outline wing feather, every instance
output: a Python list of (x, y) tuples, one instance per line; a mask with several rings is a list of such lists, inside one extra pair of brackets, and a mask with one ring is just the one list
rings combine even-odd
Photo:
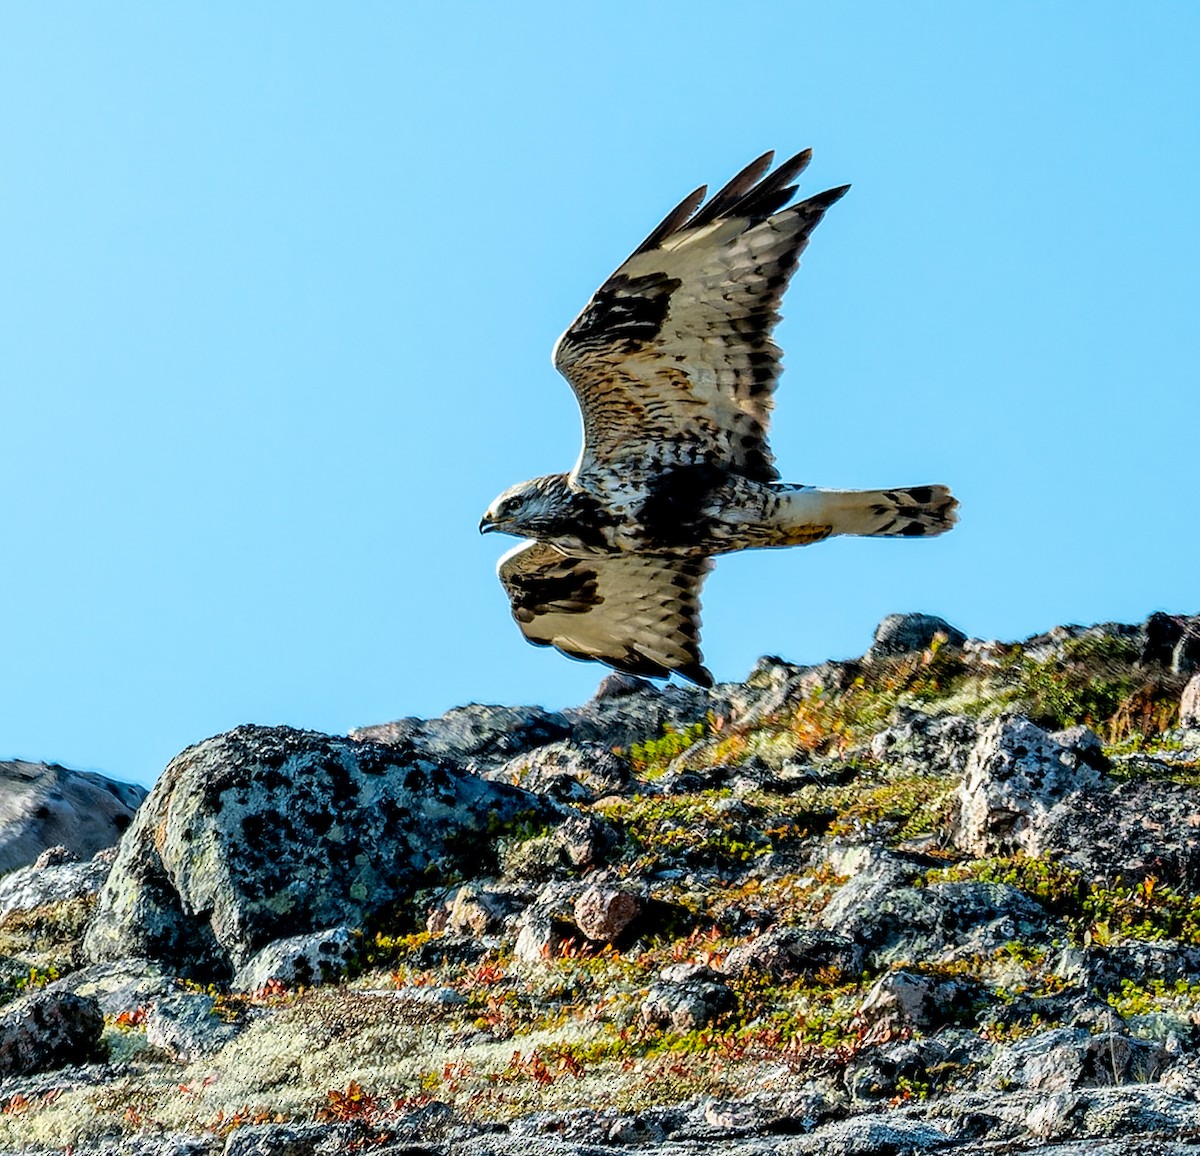
[(703, 463), (766, 482), (777, 479), (766, 435), (782, 353), (771, 339), (782, 295), (811, 233), (828, 209), (849, 187), (834, 188), (785, 209), (796, 189), (791, 183), (810, 161), (807, 149), (766, 175), (774, 155), (768, 152), (751, 163), (703, 205), (703, 189), (686, 198), (602, 286), (555, 346), (555, 363), (576, 393), (583, 417), (585, 444), (571, 481), (592, 491), (619, 487), (632, 466), (648, 469)]
[(571, 554), (545, 542), (525, 542), (507, 553), (499, 563), (498, 574), (511, 602), (512, 615), (528, 640), (537, 645), (549, 645), (576, 659), (597, 660), (628, 673), (662, 677), (674, 671), (703, 686), (712, 686), (712, 677), (703, 665), (699, 642), (701, 584), (714, 563), (707, 558), (644, 554)]

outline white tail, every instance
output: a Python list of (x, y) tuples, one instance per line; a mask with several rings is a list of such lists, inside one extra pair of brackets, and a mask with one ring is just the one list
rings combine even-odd
[(934, 536), (950, 530), (956, 522), (958, 503), (947, 486), (928, 485), (901, 489), (875, 490), (828, 490), (809, 487), (781, 491), (779, 516), (785, 527), (785, 534), (795, 537), (797, 544), (833, 535), (878, 536)]

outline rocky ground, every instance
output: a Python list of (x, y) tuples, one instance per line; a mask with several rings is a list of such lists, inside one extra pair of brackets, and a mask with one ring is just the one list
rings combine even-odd
[(1019, 643), (971, 640), (941, 620), (911, 614), (885, 620), (863, 658), (806, 668), (764, 658), (746, 681), (707, 691), (610, 675), (580, 709), (468, 706), (433, 720), (405, 719), (342, 736), (246, 726), (183, 751), (150, 792), (31, 763), (0, 765), (0, 1007), (0, 1151), (275, 1156), (362, 1151), (384, 1154), (677, 1154), (1178, 1153), (1200, 1146), (1200, 619), (1157, 614), (1143, 624), (1064, 627)]

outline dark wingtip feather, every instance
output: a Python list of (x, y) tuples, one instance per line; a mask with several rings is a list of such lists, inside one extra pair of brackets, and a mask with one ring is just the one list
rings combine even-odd
[(774, 150), (768, 150), (741, 170), (702, 207), (698, 213), (689, 223), (689, 227), (700, 227), (717, 219), (731, 208), (755, 186), (769, 169), (774, 157)]
[(673, 233), (686, 225), (696, 210), (702, 203), (707, 192), (707, 186), (702, 185), (687, 196), (671, 211), (634, 251), (635, 254), (652, 250)]
[(730, 215), (745, 217), (755, 220), (763, 219), (786, 205), (797, 189), (791, 183), (811, 163), (812, 149), (805, 149), (785, 161), (742, 199), (734, 208)]
[(849, 184), (824, 191), (806, 199), (796, 208), (810, 208), (815, 210), (824, 211), (838, 201), (850, 190), (851, 186)]
[(705, 689), (711, 689), (714, 685), (714, 680), (711, 672), (700, 663), (696, 662), (683, 667), (676, 668), (673, 672), (686, 678)]

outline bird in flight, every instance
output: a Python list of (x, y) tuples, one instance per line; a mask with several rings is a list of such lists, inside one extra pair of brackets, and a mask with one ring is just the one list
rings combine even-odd
[(499, 495), (482, 518), (480, 532), (501, 531), (528, 539), (503, 556), (497, 570), (516, 621), (528, 641), (642, 676), (680, 675), (708, 688), (713, 681), (700, 652), (700, 589), (716, 555), (751, 548), (807, 545), (835, 535), (906, 537), (939, 535), (954, 526), (958, 502), (942, 484), (880, 490), (831, 490), (780, 482), (766, 436), (782, 352), (771, 340), (783, 294), (814, 228), (849, 186), (838, 187), (789, 205), (812, 152), (806, 149), (771, 171), (772, 151), (757, 158), (707, 201), (703, 185), (683, 200), (599, 289), (555, 345), (553, 360), (574, 391), (582, 413), (584, 444), (573, 470), (524, 481)]

